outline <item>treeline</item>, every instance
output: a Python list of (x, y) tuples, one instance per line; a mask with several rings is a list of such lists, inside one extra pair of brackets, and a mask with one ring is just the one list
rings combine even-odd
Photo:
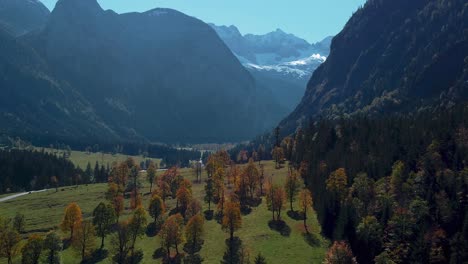
[(75, 167), (73, 163), (66, 159), (49, 153), (43, 152), (23, 150), (0, 150), (0, 193), (10, 192), (37, 190), (49, 187), (61, 186), (75, 184), (79, 179), (79, 175), (84, 175), (83, 171)]
[(359, 263), (462, 263), (468, 260), (468, 214), (467, 210), (468, 192), (468, 107), (461, 106), (445, 111), (428, 111), (408, 117), (402, 116), (392, 116), (375, 119), (360, 117), (335, 121), (322, 121), (311, 124), (307, 129), (298, 131), (293, 137), (287, 137), (282, 140), (281, 147), (286, 159), (290, 160), (300, 171), (314, 198), (314, 205), (324, 234), (333, 240), (346, 242), (335, 243), (332, 250), (347, 251), (349, 245)]
[(101, 141), (91, 142), (88, 140), (72, 140), (68, 138), (46, 138), (42, 137), (38, 138), (25, 136), (20, 138), (13, 139), (5, 136), (0, 136), (0, 145), (6, 145), (10, 147), (14, 147), (19, 143), (33, 145), (37, 147), (52, 148), (67, 150), (73, 150), (91, 152), (100, 152), (118, 154), (118, 153), (132, 156), (141, 155), (146, 157), (162, 159), (163, 163), (169, 166), (175, 166), (188, 167), (191, 160), (198, 160), (201, 155), (198, 150), (180, 149), (167, 145), (144, 142), (123, 142), (117, 143), (114, 141)]

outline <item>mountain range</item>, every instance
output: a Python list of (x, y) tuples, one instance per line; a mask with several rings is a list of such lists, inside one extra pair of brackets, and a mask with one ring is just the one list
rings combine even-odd
[[(257, 84), (254, 78), (241, 64), (211, 27), (199, 20), (171, 9), (155, 9), (141, 13), (118, 14), (110, 10), (103, 10), (95, 0), (59, 0), (51, 13), (45, 12), (42, 4), (35, 0), (0, 0), (1, 14), (11, 14), (1, 16), (2, 45), (9, 46), (0, 50), (2, 62), (1, 90), (8, 93), (10, 99), (3, 97), (0, 132), (34, 138), (78, 138), (91, 141), (118, 140), (182, 143), (230, 141), (243, 140), (271, 128), (287, 111), (276, 101), (270, 90)], [(27, 13), (42, 15), (31, 24), (32, 18)], [(8, 50), (14, 50), (24, 58), (18, 61), (14, 52)]]
[(260, 86), (270, 89), (275, 97), (289, 112), (293, 110), (300, 101), (305, 91), (307, 83), (315, 69), (323, 63), (328, 55), (332, 37), (328, 37), (321, 41), (314, 44), (311, 44), (305, 40), (294, 35), (286, 33), (280, 29), (263, 35), (246, 34), (242, 35), (236, 26), (219, 26), (210, 24), (243, 65), (252, 75)]
[(330, 53), (325, 62), (319, 66), (308, 83), (307, 90), (299, 105), (280, 125), (285, 131), (290, 132), (306, 122), (320, 118), (335, 119), (356, 115), (379, 116), (391, 113), (411, 114), (420, 110), (446, 108), (468, 99), (468, 6), (464, 0), (431, 1), (421, 0), (407, 1), (369, 0), (363, 7), (356, 11), (340, 33), (333, 38)]

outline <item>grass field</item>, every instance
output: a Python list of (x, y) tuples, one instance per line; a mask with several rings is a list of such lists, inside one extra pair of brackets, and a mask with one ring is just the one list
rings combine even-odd
[[(283, 219), (291, 229), (289, 236), (284, 236), (268, 227), (268, 222), (271, 218), (271, 212), (267, 210), (266, 202), (262, 201), (261, 205), (253, 209), (251, 213), (243, 217), (242, 227), (237, 233), (250, 252), (252, 261), (257, 252), (261, 252), (266, 258), (268, 263), (322, 263), (328, 243), (320, 234), (320, 229), (315, 216), (309, 217), (308, 224), (314, 239), (314, 243), (308, 243), (304, 236), (302, 221), (293, 220), (286, 215), (286, 210), (282, 215)], [(107, 187), (105, 183), (61, 188), (58, 192), (50, 191), (26, 195), (0, 204), (0, 217), (13, 217), (18, 211), (26, 216), (26, 231), (25, 238), (34, 233), (44, 233), (57, 228), (62, 218), (65, 207), (72, 202), (77, 202), (81, 208), (85, 218), (91, 217), (92, 210), (96, 207), (99, 202), (104, 201), (104, 193)], [(204, 259), (204, 263), (219, 263), (225, 251), (225, 239), (229, 236), (222, 231), (220, 226), (215, 220), (205, 221), (204, 244), (200, 253)], [(160, 263), (160, 261), (152, 258), (154, 251), (160, 247), (159, 237), (145, 237), (138, 241), (138, 247), (144, 251), (144, 260), (140, 263)], [(275, 170), (273, 162), (264, 162), (266, 175), (273, 175), (275, 182), (283, 182), (287, 172), (286, 168)], [(62, 263), (79, 263), (79, 257), (70, 249), (66, 249), (62, 254)], [(204, 184), (193, 184), (193, 196), (202, 201), (204, 194)], [(184, 177), (194, 180), (194, 176), (190, 169), (182, 169), (181, 172)], [(147, 193), (150, 189), (142, 174), (143, 191)], [(143, 202), (146, 208), (149, 202), (149, 195), (145, 195)], [(168, 200), (168, 207), (175, 207), (174, 200)], [(98, 263), (111, 263), (110, 257)], [(125, 210), (124, 218), (130, 215), (130, 210)], [(110, 240), (108, 236), (106, 246), (110, 246)], [(20, 258), (16, 258), (14, 263), (20, 263)], [(0, 263), (6, 263), (3, 258)], [(127, 207), (130, 202), (126, 199)], [(65, 238), (67, 234), (61, 234)]]
[[(129, 157), (131, 157), (139, 163), (146, 160), (152, 160), (159, 165), (160, 159), (156, 159), (140, 156), (130, 156), (122, 154), (115, 154), (115, 155), (107, 153), (98, 152), (94, 153), (92, 152), (88, 153), (81, 151), (71, 151), (71, 156), (70, 154), (69, 160), (73, 162), (75, 166), (79, 166), (80, 168), (85, 169), (89, 161), (93, 170), (96, 162), (102, 165), (106, 166), (108, 163), (110, 167), (113, 162), (119, 162), (123, 161)], [(44, 148), (44, 151), (58, 154), (59, 155), (63, 155), (63, 152), (61, 150), (46, 148)], [(38, 148), (39, 151), (43, 148)]]

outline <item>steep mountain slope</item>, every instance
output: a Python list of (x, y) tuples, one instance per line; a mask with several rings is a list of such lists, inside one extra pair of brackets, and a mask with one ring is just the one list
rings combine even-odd
[(227, 45), (254, 77), (258, 84), (266, 89), (270, 89), (280, 103), (290, 111), (294, 109), (300, 101), (304, 93), (306, 85), (313, 72), (320, 64), (324, 62), (329, 53), (329, 48), (332, 37), (327, 37), (323, 41), (313, 44), (309, 44), (306, 40), (299, 38), (292, 34), (288, 34), (279, 29), (264, 35), (256, 35), (250, 34), (242, 35), (235, 26), (218, 26), (210, 24)]
[(36, 0), (0, 0), (0, 26), (12, 34), (16, 36), (22, 35), (27, 33), (33, 30), (37, 30), (44, 26), (46, 22), (48, 16), (50, 12), (40, 1)]
[(67, 84), (55, 79), (44, 62), (33, 50), (17, 40), (7, 32), (0, 30), (0, 91), (1, 95), (0, 100), (0, 133), (12, 134), (18, 136), (36, 136), (48, 138), (52, 137), (58, 140), (68, 136), (78, 140), (91, 136), (95, 136), (102, 140), (110, 140), (119, 138), (110, 129), (105, 126), (95, 113), (91, 105)]
[(468, 5), (463, 0), (431, 1), (418, 0), (412, 1), (372, 0), (354, 14), (341, 33), (333, 39), (330, 54), (326, 62), (315, 71), (308, 85), (306, 93), (300, 104), (292, 114), (282, 122), (281, 126), (286, 127), (290, 130), (309, 118), (321, 115), (331, 119), (342, 115), (360, 113), (377, 114), (381, 113), (414, 111), (421, 108), (448, 105), (467, 98), (468, 46)]
[(202, 142), (243, 140), (272, 127), (284, 115), (284, 111), (275, 101), (272, 95), (256, 86), (255, 81), (211, 28), (201, 21), (173, 10), (157, 9), (142, 13), (117, 14), (110, 10), (104, 11), (95, 0), (60, 0), (51, 14), (43, 30), (26, 35), (20, 39), (32, 46), (50, 67), (52, 73), (60, 79), (65, 80), (88, 101), (109, 128), (125, 139), (145, 138), (151, 141), (166, 142)]

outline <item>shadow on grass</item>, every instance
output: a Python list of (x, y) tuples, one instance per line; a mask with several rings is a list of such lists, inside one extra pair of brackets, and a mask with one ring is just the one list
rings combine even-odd
[(188, 254), (193, 255), (201, 250), (203, 243), (204, 245), (204, 240), (199, 240), (194, 246), (192, 242), (186, 243), (184, 245), (183, 250), (188, 253)]
[(291, 233), (291, 228), (282, 220), (270, 220), (268, 223), (269, 228), (278, 232), (283, 236), (285, 236), (289, 237)]
[(86, 264), (97, 263), (102, 261), (108, 258), (109, 253), (108, 250), (103, 249), (99, 249), (95, 251), (94, 251), (91, 256), (87, 259), (81, 262), (82, 264)]
[(153, 254), (153, 256), (152, 254), (153, 259), (161, 259), (167, 257), (167, 252), (164, 248), (160, 247), (161, 248), (156, 249)]
[(189, 255), (184, 258), (184, 264), (199, 264), (203, 263), (203, 258), (198, 254), (192, 254), (194, 255)]
[(67, 239), (63, 239), (62, 241), (63, 249), (64, 250), (68, 249), (71, 245), (71, 239), (65, 238)]
[[(136, 264), (140, 263), (143, 259), (144, 254), (142, 250), (136, 250), (133, 255), (123, 256), (122, 256), (118, 254), (114, 255), (113, 259), (114, 263), (129, 263)], [(93, 263), (95, 263), (94, 261)]]
[(174, 214), (180, 213), (180, 209), (176, 207), (177, 208), (173, 208), (171, 211), (170, 209), (169, 216), (176, 215)]
[(153, 222), (148, 225), (146, 230), (146, 234), (148, 237), (152, 237), (156, 236), (159, 232), (161, 228), (161, 226), (159, 222)]
[(288, 216), (292, 219), (296, 220), (296, 221), (300, 220), (304, 220), (304, 216), (303, 212), (299, 211), (293, 211), (289, 210), (287, 213)]
[(304, 233), (303, 236), (306, 242), (312, 247), (317, 247), (321, 245), (321, 242), (319, 238), (315, 234), (311, 233)]
[(206, 210), (205, 212), (204, 210), (204, 215), (206, 220), (210, 221), (212, 220), (214, 215), (214, 211), (212, 210)]

